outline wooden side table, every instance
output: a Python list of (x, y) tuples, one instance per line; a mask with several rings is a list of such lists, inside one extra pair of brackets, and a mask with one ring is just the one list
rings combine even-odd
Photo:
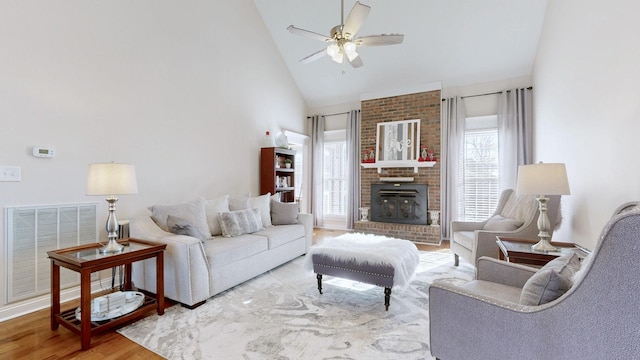
[(500, 259), (515, 263), (519, 263), (536, 266), (543, 266), (550, 261), (561, 256), (572, 253), (576, 253), (581, 259), (587, 256), (587, 252), (575, 246), (575, 244), (559, 242), (551, 242), (554, 246), (558, 247), (558, 251), (552, 252), (541, 252), (532, 250), (531, 246), (538, 242), (537, 240), (513, 238), (498, 236), (496, 242), (501, 251), (500, 255)]
[[(114, 327), (119, 326), (143, 316), (151, 309), (155, 308), (159, 316), (164, 314), (164, 283), (163, 256), (166, 244), (155, 243), (134, 239), (126, 239), (119, 241), (125, 245), (124, 250), (119, 253), (103, 253), (99, 250), (104, 246), (100, 244), (92, 244), (56, 250), (48, 252), (48, 256), (51, 261), (51, 330), (57, 330), (59, 325), (64, 326), (81, 337), (81, 346), (83, 350), (90, 349), (90, 335), (103, 332)], [(124, 265), (125, 269), (124, 290), (131, 290), (133, 286), (131, 279), (132, 263), (150, 258), (156, 258), (157, 292), (155, 297), (145, 295), (145, 299), (140, 307), (129, 313), (113, 319), (102, 321), (91, 321), (91, 273)], [(81, 280), (80, 313), (80, 321), (76, 317), (76, 308), (60, 312), (60, 266), (80, 273)]]

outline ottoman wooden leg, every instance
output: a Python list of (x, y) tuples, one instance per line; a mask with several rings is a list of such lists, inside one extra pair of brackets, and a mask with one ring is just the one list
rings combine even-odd
[(390, 304), (390, 302), (391, 288), (387, 287), (386, 286), (384, 290), (385, 298), (385, 309), (387, 312)]
[(319, 293), (322, 294), (322, 274), (317, 274), (317, 281)]

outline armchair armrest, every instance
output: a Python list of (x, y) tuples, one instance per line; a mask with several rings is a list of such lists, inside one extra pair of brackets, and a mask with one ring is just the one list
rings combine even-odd
[(477, 280), (482, 280), (490, 282), (497, 283), (514, 287), (522, 288), (528, 279), (536, 273), (538, 269), (519, 264), (516, 264), (488, 257), (480, 257), (477, 262)]
[(451, 233), (458, 231), (473, 231), (482, 229), (483, 227), (486, 223), (486, 221), (478, 222), (455, 221), (454, 221), (452, 221), (451, 224)]

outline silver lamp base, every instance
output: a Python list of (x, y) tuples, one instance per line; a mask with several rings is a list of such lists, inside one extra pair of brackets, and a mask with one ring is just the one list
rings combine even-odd
[(532, 251), (547, 252), (551, 252), (556, 251), (559, 249), (549, 243), (546, 239), (541, 239), (539, 242), (531, 246)]
[(114, 239), (110, 239), (106, 245), (100, 250), (103, 253), (118, 253), (123, 251), (124, 247), (124, 246), (120, 244)]

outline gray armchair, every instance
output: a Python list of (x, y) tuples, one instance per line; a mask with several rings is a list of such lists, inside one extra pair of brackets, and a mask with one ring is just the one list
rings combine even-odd
[(524, 305), (519, 300), (523, 286), (529, 278), (541, 270), (484, 257), (478, 260), (477, 279), (461, 286), (436, 281), (429, 290), (430, 338), (431, 354), (439, 359), (636, 359), (640, 359), (640, 316), (638, 296), (640, 292), (640, 268), (637, 264), (637, 256), (640, 251), (640, 210), (637, 203), (620, 207), (620, 214), (614, 215), (606, 225), (594, 250), (582, 263), (578, 272), (571, 277), (570, 288), (556, 299), (541, 305)]
[[(502, 236), (527, 239), (536, 239), (538, 234), (537, 221), (539, 215), (538, 202), (533, 195), (517, 195), (513, 189), (507, 189), (502, 192), (496, 210), (490, 219), (480, 222), (451, 221), (450, 249), (454, 254), (454, 264), (458, 266), (460, 256), (475, 267), (477, 259), (483, 256), (488, 256), (494, 258), (499, 258), (499, 249), (496, 243), (496, 236)], [(549, 232), (551, 236), (559, 218), (560, 196), (550, 196), (547, 205), (547, 213), (551, 221)]]

